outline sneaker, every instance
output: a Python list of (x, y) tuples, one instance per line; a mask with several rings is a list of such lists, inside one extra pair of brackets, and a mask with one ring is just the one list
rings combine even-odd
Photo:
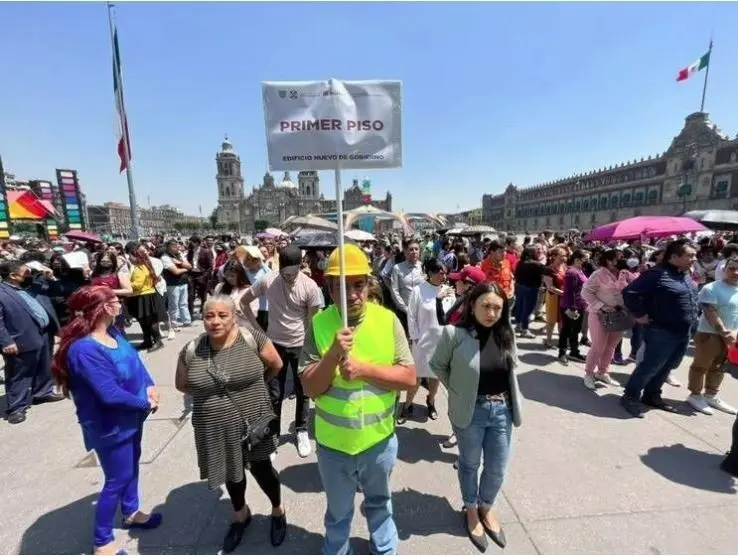
[(175, 332), (174, 328), (170, 328), (170, 329), (167, 335), (167, 340), (174, 340), (176, 336), (176, 332)]
[(705, 399), (705, 397), (700, 394), (690, 394), (686, 400), (687, 403), (698, 412), (708, 415), (714, 414), (714, 410), (710, 407)]
[(569, 359), (568, 358), (566, 355), (560, 355), (558, 358), (558, 362), (563, 365), (566, 366), (568, 366)]
[(614, 356), (612, 360), (612, 364), (620, 366), (623, 366), (627, 364), (625, 360), (620, 356)]
[(312, 448), (307, 431), (302, 430), (297, 432), (296, 436), (296, 440), (298, 455), (303, 458), (307, 457), (312, 453)]
[(595, 374), (594, 377), (596, 380), (613, 387), (619, 387), (622, 385), (618, 381), (612, 378), (607, 372), (603, 374)]
[(583, 380), (584, 386), (588, 389), (592, 391), (596, 391), (596, 384), (594, 376), (590, 375), (585, 375), (584, 379)]
[(674, 377), (672, 373), (670, 373), (667, 378), (665, 382), (671, 386), (676, 387), (680, 387), (683, 385), (682, 384), (679, 380)]
[(535, 334), (530, 330), (528, 329), (521, 331), (521, 337), (524, 338), (531, 339), (535, 338)]
[(582, 363), (586, 362), (586, 357), (579, 353), (570, 353), (568, 357), (570, 359), (569, 360)]
[(585, 338), (582, 338), (580, 342), (582, 346), (591, 347), (591, 343), (589, 339)]
[(738, 412), (735, 408), (731, 406), (716, 396), (705, 395), (704, 400), (710, 407), (731, 415), (736, 415)]

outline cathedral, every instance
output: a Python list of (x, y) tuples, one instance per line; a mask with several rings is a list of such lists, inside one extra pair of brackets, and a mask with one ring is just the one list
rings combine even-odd
[(236, 154), (230, 141), (226, 136), (220, 151), (216, 154), (218, 198), (217, 218), (219, 223), (234, 231), (255, 231), (258, 223), (260, 227), (277, 226), (289, 217), (332, 212), (336, 210), (336, 202), (332, 199), (325, 199), (320, 192), (319, 177), (317, 171), (299, 171), (296, 185), (291, 178), (289, 172), (285, 172), (280, 182), (276, 183), (274, 177), (269, 173), (264, 174), (261, 186), (255, 186), (252, 193), (245, 195), (240, 156)]
[[(301, 216), (334, 213), (338, 207), (332, 194), (328, 200), (321, 194), (318, 171), (300, 171), (297, 178), (297, 185), (293, 182), (289, 172), (285, 172), (280, 182), (276, 184), (274, 177), (269, 173), (265, 173), (260, 186), (255, 186), (250, 194), (245, 195), (240, 156), (236, 154), (227, 136), (216, 155), (218, 198), (217, 221), (231, 231), (252, 232), (258, 228), (277, 227), (290, 216)], [(368, 200), (359, 184), (359, 180), (354, 179), (352, 185), (344, 193), (344, 210), (350, 210), (368, 203), (381, 210), (392, 211), (392, 194), (388, 192), (384, 200), (372, 200), (370, 194)]]

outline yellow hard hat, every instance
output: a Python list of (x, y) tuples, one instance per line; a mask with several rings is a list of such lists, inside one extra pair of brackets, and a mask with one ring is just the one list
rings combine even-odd
[[(348, 244), (344, 246), (344, 266), (346, 276), (359, 276), (371, 274), (371, 270), (367, 256), (361, 248), (353, 244)], [(327, 267), (325, 271), (325, 275), (330, 276), (340, 276), (340, 265), (339, 250), (337, 247), (329, 256)]]

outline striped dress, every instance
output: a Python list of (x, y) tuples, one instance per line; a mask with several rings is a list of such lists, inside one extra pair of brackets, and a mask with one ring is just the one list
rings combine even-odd
[[(241, 415), (252, 424), (259, 422), (266, 415), (273, 412), (264, 377), (265, 368), (257, 353), (246, 342), (240, 334), (231, 347), (217, 351), (210, 350), (207, 334), (203, 334), (197, 341), (195, 354), (188, 368), (188, 390), (193, 396), (193, 409), (192, 420), (201, 479), (207, 479), (209, 488), (214, 489), (227, 482), (240, 482), (244, 477), (244, 470), (250, 460), (255, 461), (265, 460), (277, 449), (278, 439), (275, 435), (269, 436), (256, 446), (250, 455), (242, 452), (241, 439), (244, 428)], [(260, 352), (268, 340), (261, 330), (251, 330)], [(208, 370), (208, 364), (215, 375), (227, 377), (229, 397)], [(186, 345), (180, 353), (180, 361), (186, 361)], [(236, 402), (241, 413), (234, 406), (230, 398)]]

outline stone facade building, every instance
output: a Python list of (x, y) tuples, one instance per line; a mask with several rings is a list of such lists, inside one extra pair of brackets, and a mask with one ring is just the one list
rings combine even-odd
[[(320, 179), (317, 171), (299, 171), (297, 178), (297, 184), (293, 182), (289, 172), (285, 172), (281, 180), (277, 183), (270, 173), (265, 174), (260, 185), (254, 187), (251, 193), (245, 194), (240, 158), (235, 152), (231, 143), (226, 136), (220, 151), (216, 154), (218, 198), (217, 221), (231, 231), (251, 232), (256, 230), (256, 223), (265, 223), (276, 227), (290, 216), (305, 216), (309, 214), (320, 214), (336, 212), (336, 201), (331, 198), (325, 198), (320, 189)], [(346, 190), (344, 205), (348, 209), (362, 205), (359, 185), (358, 205), (353, 187)], [(385, 210), (391, 210), (392, 197), (389, 192), (383, 201), (372, 201), (373, 206)]]
[[(364, 205), (365, 204), (363, 192), (358, 179), (354, 179), (351, 186), (344, 191), (344, 210), (346, 211), (354, 209)], [(379, 200), (371, 199), (371, 205), (378, 209), (390, 212), (392, 211), (392, 196), (390, 192), (387, 192), (385, 199)]]
[(644, 158), (530, 187), (519, 187), (510, 183), (503, 194), (495, 195), (484, 195), (482, 201), (483, 220), (501, 231), (533, 232), (548, 228), (554, 230), (565, 230), (575, 228), (586, 230), (598, 225), (638, 215), (679, 215), (689, 210), (708, 209), (738, 209), (738, 137), (731, 139), (711, 123), (706, 112), (696, 112), (687, 117), (683, 129), (673, 140), (667, 151), (655, 157)]

